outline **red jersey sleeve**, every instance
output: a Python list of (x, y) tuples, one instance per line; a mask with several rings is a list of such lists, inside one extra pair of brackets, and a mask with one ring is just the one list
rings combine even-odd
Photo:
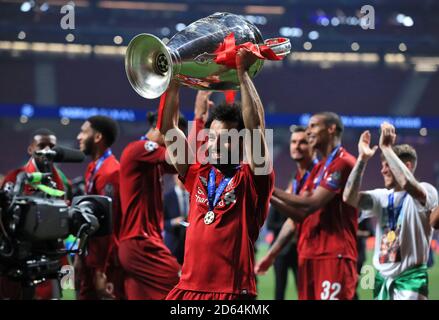
[(185, 175), (183, 176), (179, 175), (179, 179), (182, 181), (186, 189), (189, 193), (192, 191), (196, 181), (197, 181), (199, 175), (199, 171), (201, 167), (201, 164), (197, 163), (189, 165), (188, 169)]
[(268, 195), (268, 197), (271, 197), (274, 187), (274, 180), (275, 178), (274, 169), (269, 173), (265, 175), (256, 175), (251, 169), (249, 165), (243, 165), (245, 172), (246, 170), (246, 175), (247, 175), (252, 178), (251, 179), (252, 183), (257, 195)]
[[(107, 196), (112, 198), (112, 206), (113, 212), (112, 216), (113, 222), (113, 230), (116, 229), (115, 236), (117, 237), (120, 215), (119, 186), (119, 170), (114, 168), (107, 169), (106, 167), (103, 167), (96, 176), (95, 183), (95, 188), (97, 195)], [(97, 237), (90, 239), (88, 247), (89, 254), (87, 257), (87, 264), (92, 267), (102, 271), (105, 271), (110, 258), (111, 253), (113, 249), (113, 235), (109, 235), (105, 236)]]
[(7, 183), (11, 183), (15, 184), (17, 177), (17, 175), (21, 172), (25, 170), (22, 168), (18, 168), (20, 169), (16, 169), (7, 173), (1, 186), (2, 190), (4, 188)]
[(166, 149), (155, 142), (147, 140), (145, 141), (140, 141), (134, 144), (132, 148), (130, 148), (130, 155), (132, 159), (143, 162), (147, 162), (155, 164), (161, 163), (166, 161)]
[(118, 238), (119, 234), (119, 230), (121, 222), (121, 214), (120, 189), (120, 180), (119, 175), (120, 171), (117, 170), (106, 176), (106, 180), (100, 179), (97, 180), (97, 191), (99, 195), (107, 196), (112, 199), (112, 216), (113, 232), (115, 237)]
[(129, 153), (129, 158), (137, 161), (149, 163), (154, 164), (163, 164), (164, 169), (166, 173), (173, 174), (177, 173), (173, 165), (167, 162), (166, 157), (166, 148), (157, 144), (158, 143), (151, 141), (147, 140), (145, 141), (139, 141), (134, 143), (131, 147), (127, 149)]
[(355, 165), (346, 159), (342, 158), (337, 158), (329, 167), (322, 180), (319, 185), (328, 190), (337, 194), (341, 194), (343, 191), (350, 173)]

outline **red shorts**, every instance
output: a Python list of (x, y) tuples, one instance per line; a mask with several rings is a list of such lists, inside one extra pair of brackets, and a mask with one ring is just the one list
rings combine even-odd
[(143, 238), (134, 238), (120, 241), (119, 252), (120, 263), (125, 271), (125, 293), (128, 300), (160, 300), (164, 299), (172, 288), (178, 283), (180, 266), (176, 259), (165, 245), (161, 239)]
[(253, 296), (236, 294), (226, 293), (218, 293), (202, 292), (186, 290), (180, 289), (175, 287), (168, 295), (165, 300), (251, 300), (256, 298)]
[(337, 258), (333, 259), (305, 259), (299, 258), (298, 265), (298, 294), (299, 300), (348, 300), (353, 299), (356, 290), (357, 278), (356, 262), (350, 259)]

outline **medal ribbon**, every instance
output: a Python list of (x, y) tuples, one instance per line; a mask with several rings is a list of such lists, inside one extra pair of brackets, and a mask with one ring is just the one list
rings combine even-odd
[(99, 170), (103, 164), (103, 163), (106, 159), (112, 155), (112, 153), (111, 149), (107, 149), (103, 155), (98, 159), (95, 167), (88, 181), (88, 189), (87, 187), (88, 193), (91, 193), (94, 183), (93, 182), (94, 178), (96, 174)]
[(324, 175), (327, 169), (332, 162), (336, 156), (341, 147), (340, 143), (339, 145), (336, 146), (330, 155), (327, 159), (325, 164), (319, 176), (318, 177), (317, 181), (314, 186), (314, 190), (315, 189), (319, 186)]
[(236, 91), (232, 90), (226, 90), (225, 92), (224, 90), (225, 99), (227, 104), (230, 105), (234, 103), (236, 94)]
[(162, 121), (163, 113), (164, 108), (166, 101), (167, 92), (166, 92), (162, 94), (160, 98), (160, 101), (158, 109), (158, 114), (156, 126), (157, 129), (160, 130)]
[(400, 204), (395, 211), (394, 202), (394, 192), (393, 192), (389, 194), (388, 199), (388, 206), (387, 210), (388, 210), (389, 223), (389, 227), (392, 231), (396, 230), (397, 222), (401, 212), (405, 199), (407, 195), (407, 192), (404, 194), (400, 202)]
[(209, 174), (208, 187), (208, 193), (209, 211), (213, 211), (213, 210), (217, 203), (222, 193), (232, 178), (230, 177), (226, 178), (224, 177), (221, 181), (216, 190), (215, 191), (216, 180), (216, 176), (214, 168), (211, 168), (211, 170)]

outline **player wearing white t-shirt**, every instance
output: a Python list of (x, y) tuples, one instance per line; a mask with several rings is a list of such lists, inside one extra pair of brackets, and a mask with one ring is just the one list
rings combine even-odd
[(359, 155), (355, 166), (350, 175), (343, 195), (344, 201), (353, 206), (357, 207), (363, 211), (363, 217), (375, 216), (377, 220), (375, 249), (373, 263), (377, 271), (375, 279), (374, 298), (381, 300), (413, 300), (428, 299), (428, 276), (426, 267), (433, 230), (430, 224), (430, 215), (432, 211), (438, 204), (438, 192), (430, 183), (418, 182), (414, 176), (417, 160), (417, 155), (415, 149), (408, 145), (394, 145), (396, 138), (395, 127), (385, 122), (381, 126), (381, 133), (379, 145), (382, 152), (382, 165), (381, 174), (383, 175), (385, 188), (359, 192), (362, 178), (368, 161), (375, 153), (378, 147), (370, 147), (371, 134), (367, 130), (361, 135), (358, 147)]

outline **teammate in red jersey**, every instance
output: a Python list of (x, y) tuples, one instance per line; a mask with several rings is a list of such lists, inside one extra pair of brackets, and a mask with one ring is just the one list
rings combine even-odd
[[(163, 212), (162, 179), (164, 173), (176, 174), (175, 169), (168, 160), (163, 136), (156, 127), (158, 113), (151, 113), (148, 118), (150, 129), (140, 140), (130, 143), (125, 149), (121, 158), (121, 183), (124, 187), (121, 191), (122, 213), (119, 256), (122, 265), (126, 273), (125, 290), (128, 299), (164, 299), (178, 281), (180, 266), (164, 243), (162, 235), (164, 224)], [(196, 139), (197, 134), (206, 122), (209, 109), (213, 103), (209, 99), (211, 92), (201, 91), (197, 94), (195, 105), (195, 126), (190, 134), (191, 139)], [(179, 129), (186, 130), (187, 122), (181, 114), (179, 120)]]
[(343, 202), (342, 195), (348, 177), (355, 163), (355, 158), (344, 149), (341, 145), (343, 125), (339, 116), (331, 112), (322, 112), (312, 116), (308, 125), (308, 139), (310, 146), (320, 153), (322, 160), (315, 166), (301, 191), (300, 195), (293, 195), (276, 188), (271, 201), (277, 206), (283, 208), (282, 212), (300, 224), (298, 244), (299, 265), (298, 270), (299, 276), (298, 283), (299, 299), (353, 299), (357, 279), (356, 266), (357, 253), (356, 240), (358, 213), (355, 208)]
[[(5, 188), (9, 184), (14, 185), (18, 175), (22, 172), (30, 173), (39, 172), (52, 172), (52, 180), (55, 184), (57, 189), (65, 192), (64, 199), (67, 203), (71, 200), (71, 184), (62, 171), (53, 164), (46, 164), (42, 158), (34, 152), (38, 151), (51, 149), (57, 145), (57, 139), (55, 133), (45, 128), (41, 128), (33, 132), (31, 136), (31, 140), (27, 150), (30, 158), (25, 165), (8, 173), (5, 177), (2, 184), (1, 189)], [(19, 282), (9, 280), (5, 277), (0, 277), (0, 299), (42, 299), (46, 300), (55, 298), (59, 298), (61, 294), (59, 280), (48, 280), (36, 286), (35, 290), (24, 290)], [(25, 194), (29, 195), (34, 193), (36, 190), (27, 184), (24, 189)], [(60, 262), (64, 265), (68, 264), (67, 258), (62, 258)], [(63, 247), (63, 243), (59, 243), (59, 247)]]
[[(265, 139), (264, 111), (260, 99), (247, 71), (254, 58), (248, 51), (240, 50), (237, 55), (236, 61), (241, 90), (242, 108), (238, 104), (228, 105), (219, 105), (212, 110), (206, 125), (209, 129), (208, 150), (208, 163), (193, 162), (193, 153), (183, 133), (177, 129), (176, 118), (179, 102), (177, 82), (173, 82), (168, 90), (160, 129), (166, 137), (165, 141), (173, 163), (190, 195), (190, 204), (184, 261), (181, 278), (177, 286), (168, 294), (167, 299), (241, 299), (254, 298), (256, 294), (255, 276), (253, 271), (255, 242), (267, 215), (269, 200), (274, 184), (274, 176)], [(233, 133), (245, 128), (251, 130), (246, 141), (247, 163), (242, 163), (244, 146), (243, 140), (234, 140)], [(173, 152), (175, 145), (171, 136), (176, 139), (175, 143), (181, 143), (186, 147)]]
[(123, 275), (117, 259), (117, 249), (118, 241), (117, 236), (119, 232), (120, 220), (119, 179), (119, 162), (112, 153), (111, 148), (117, 137), (118, 131), (117, 123), (112, 119), (104, 116), (94, 116), (87, 119), (81, 127), (81, 130), (77, 137), (81, 151), (92, 158), (85, 173), (86, 189), (87, 194), (110, 196), (112, 200), (112, 208), (113, 234), (105, 236), (97, 236), (89, 239), (87, 249), (89, 253), (85, 256), (77, 257), (76, 261), (77, 273), (80, 279), (80, 285), (79, 300), (123, 298)]
[[(168, 293), (178, 281), (178, 274), (180, 266), (164, 243), (162, 235), (164, 221), (163, 216), (162, 178), (165, 173), (176, 174), (175, 168), (166, 162), (166, 151), (162, 134), (155, 127), (158, 117), (157, 113), (151, 113), (148, 118), (150, 129), (140, 140), (132, 142), (125, 148), (121, 157), (121, 190), (122, 216), (120, 234), (120, 244), (119, 255), (122, 266), (126, 272), (125, 285), (125, 292), (129, 300), (151, 299), (155, 300), (164, 299)], [(180, 115), (179, 126), (184, 131), (187, 126), (187, 121)]]

